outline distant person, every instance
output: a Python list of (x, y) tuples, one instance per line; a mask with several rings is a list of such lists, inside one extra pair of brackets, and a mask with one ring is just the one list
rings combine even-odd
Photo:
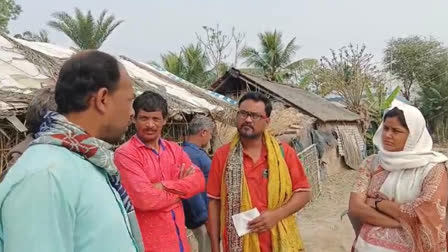
[(115, 251), (134, 252), (143, 250), (141, 239), (132, 204), (120, 182), (118, 171), (113, 162), (113, 154), (108, 143), (115, 143), (121, 139), (130, 124), (134, 94), (132, 82), (126, 71), (113, 56), (97, 51), (84, 51), (75, 55), (62, 65), (55, 88), (55, 99), (57, 106), (57, 112), (48, 112), (36, 138), (12, 168), (0, 186), (0, 252), (60, 252), (64, 251), (83, 252)]
[(11, 149), (7, 155), (8, 165), (6, 169), (2, 173), (0, 177), (0, 181), (2, 181), (8, 170), (12, 166), (28, 147), (31, 142), (35, 139), (41, 125), (44, 119), (45, 114), (49, 111), (56, 111), (56, 105), (54, 95), (54, 88), (42, 88), (36, 92), (28, 107), (25, 117), (25, 125), (28, 131), (26, 132), (28, 133), (25, 139)]
[[(207, 182), (211, 161), (211, 160), (204, 150), (204, 148), (210, 143), (215, 127), (215, 125), (212, 119), (206, 116), (200, 115), (196, 115), (188, 125), (188, 135), (182, 145), (183, 149), (189, 156), (193, 163), (200, 168)], [(193, 231), (194, 235), (198, 242), (198, 252), (211, 252), (210, 242), (205, 224), (208, 217), (208, 201), (206, 191), (189, 199), (186, 199), (182, 201), (184, 209), (186, 226)]]
[[(240, 99), (236, 120), (238, 132), (230, 144), (225, 145), (217, 150), (213, 157), (212, 163), (207, 185), (207, 193), (209, 197), (209, 216), (208, 225), (212, 248), (212, 252), (218, 252), (220, 239), (225, 251), (259, 252), (282, 251), (299, 251), (304, 248), (302, 243), (294, 214), (305, 206), (311, 197), (309, 184), (303, 168), (294, 150), (287, 144), (278, 142), (267, 130), (272, 109), (272, 105), (268, 98), (259, 92), (249, 92)], [(262, 214), (248, 223), (249, 234), (239, 237), (232, 221), (233, 215), (253, 209), (254, 207)]]
[(188, 156), (177, 143), (162, 139), (162, 130), (167, 122), (168, 114), (168, 103), (161, 95), (150, 91), (146, 91), (135, 99), (133, 106), (135, 113), (135, 124), (137, 132), (130, 140), (117, 149), (115, 156), (115, 162), (119, 169), (125, 187), (128, 191), (131, 200), (135, 206), (138, 220), (142, 233), (146, 252), (191, 252), (186, 233), (184, 213), (181, 200), (189, 198), (205, 190), (205, 181), (204, 176), (200, 170), (194, 166)]
[(433, 144), (432, 139), (427, 129), (424, 117), (417, 108), (395, 100), (391, 109), (386, 111), (382, 122), (373, 139), (374, 144), (378, 147), (379, 153), (366, 158), (359, 168), (359, 177), (350, 196), (349, 213), (354, 226), (357, 237), (353, 247), (353, 251), (360, 252), (407, 251), (426, 252), (447, 251), (447, 240), (446, 210), (448, 194), (447, 172), (445, 163), (448, 158), (442, 154), (432, 151)]

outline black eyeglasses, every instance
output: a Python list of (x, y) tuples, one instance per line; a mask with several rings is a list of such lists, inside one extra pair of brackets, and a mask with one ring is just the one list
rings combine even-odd
[(250, 112), (242, 110), (241, 110), (237, 112), (237, 117), (241, 119), (245, 119), (250, 116), (253, 121), (258, 121), (262, 119), (267, 119), (267, 117), (263, 115), (261, 115), (257, 113)]

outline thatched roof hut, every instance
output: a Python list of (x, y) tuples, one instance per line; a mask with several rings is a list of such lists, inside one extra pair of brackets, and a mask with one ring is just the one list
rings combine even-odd
[(323, 98), (317, 95), (300, 88), (293, 86), (271, 82), (261, 78), (240, 71), (233, 68), (212, 85), (211, 89), (218, 93), (223, 94), (237, 100), (244, 93), (249, 89), (254, 89), (265, 93), (273, 99), (298, 109), (303, 113), (316, 118), (323, 122), (356, 122), (362, 118), (359, 115), (343, 108), (334, 105)]
[(343, 157), (346, 164), (350, 167), (356, 169), (359, 165), (363, 158), (365, 146), (361, 132), (361, 117), (357, 114), (336, 105), (319, 96), (297, 87), (271, 82), (256, 76), (251, 75), (233, 68), (212, 85), (211, 90), (231, 98), (237, 100), (248, 91), (259, 91), (265, 94), (275, 103), (280, 103), (284, 106), (279, 117), (272, 120), (274, 124), (282, 122), (285, 125), (279, 125), (277, 131), (281, 131), (282, 126), (284, 131), (293, 132), (297, 135), (300, 135), (299, 140), (301, 148), (305, 148), (315, 143), (320, 151), (319, 155), (322, 159), (325, 153), (325, 148), (332, 148), (331, 144), (334, 143), (338, 145), (338, 154)]
[[(33, 42), (17, 39), (4, 35), (0, 35), (0, 133), (0, 156), (0, 167), (4, 166), (5, 162), (4, 157), (11, 146), (17, 143), (24, 134), (23, 118), (34, 91), (43, 87), (54, 86), (60, 68), (64, 61), (77, 52), (73, 49), (64, 48), (49, 43)], [(137, 95), (147, 90), (157, 91), (168, 101), (169, 109), (168, 127), (164, 133), (166, 137), (172, 140), (180, 140), (186, 131), (186, 123), (197, 113), (207, 115), (223, 123), (228, 123), (227, 114), (234, 112), (235, 106), (224, 99), (175, 76), (164, 70), (145, 63), (136, 61), (124, 56), (117, 56), (118, 61), (126, 68), (134, 83), (134, 88)]]

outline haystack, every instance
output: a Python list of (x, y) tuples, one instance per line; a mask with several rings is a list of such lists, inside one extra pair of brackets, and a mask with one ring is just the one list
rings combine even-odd
[(310, 140), (308, 136), (314, 122), (316, 119), (299, 112), (297, 109), (291, 107), (287, 108), (281, 103), (278, 102), (273, 104), (273, 110), (271, 116), (271, 122), (269, 126), (269, 130), (277, 139), (291, 143), (293, 139), (299, 139), (303, 142), (309, 142), (305, 140)]

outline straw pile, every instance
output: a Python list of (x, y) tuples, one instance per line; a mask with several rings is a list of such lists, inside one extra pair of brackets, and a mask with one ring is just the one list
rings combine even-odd
[(215, 120), (216, 126), (216, 130), (215, 135), (213, 139), (212, 147), (213, 153), (218, 148), (225, 144), (229, 143), (230, 142), (237, 131), (236, 127), (216, 121)]
[[(273, 103), (273, 111), (271, 115), (271, 122), (268, 129), (277, 139), (288, 142), (292, 139), (297, 138), (301, 139), (301, 136), (306, 135), (316, 119), (301, 113), (297, 109), (291, 108), (286, 108), (279, 103)], [(236, 127), (233, 126), (235, 122), (225, 124), (220, 122), (216, 122), (216, 133), (213, 139), (212, 149), (215, 150), (224, 144), (229, 143), (237, 131)], [(227, 118), (234, 118), (229, 115)]]
[(301, 113), (295, 108), (286, 108), (275, 103), (271, 117), (271, 122), (269, 127), (269, 131), (276, 137), (283, 135), (300, 136), (310, 128), (313, 123), (314, 123), (315, 119), (311, 117)]

